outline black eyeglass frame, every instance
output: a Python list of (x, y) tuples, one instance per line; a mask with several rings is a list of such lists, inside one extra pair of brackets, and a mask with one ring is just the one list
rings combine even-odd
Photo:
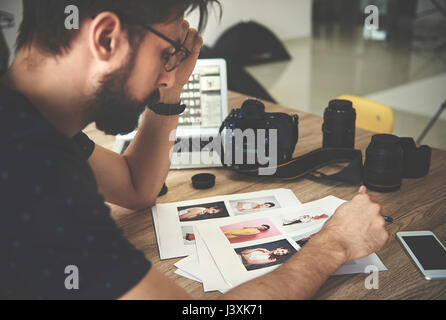
[[(131, 25), (138, 25), (151, 32), (157, 36), (171, 44), (175, 50), (173, 53), (168, 53), (168, 57), (166, 60), (165, 68), (166, 72), (170, 72), (174, 70), (191, 55), (191, 51), (183, 46), (180, 42), (173, 40), (154, 29), (138, 19), (139, 18), (123, 15), (119, 15), (123, 23)], [(175, 66), (169, 69), (168, 70), (167, 65), (172, 57), (178, 54), (179, 52), (183, 52), (184, 56)]]

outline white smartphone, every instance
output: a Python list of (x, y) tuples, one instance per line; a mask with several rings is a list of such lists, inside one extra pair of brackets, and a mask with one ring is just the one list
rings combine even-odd
[(431, 231), (412, 231), (410, 232), (397, 232), (397, 237), (408, 254), (412, 259), (421, 272), (427, 280), (433, 280), (446, 279), (446, 248)]

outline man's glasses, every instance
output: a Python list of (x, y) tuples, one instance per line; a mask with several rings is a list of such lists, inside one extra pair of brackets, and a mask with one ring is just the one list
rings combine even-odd
[(171, 53), (165, 53), (164, 55), (165, 65), (164, 65), (166, 72), (170, 72), (174, 70), (185, 60), (191, 55), (191, 52), (186, 48), (179, 42), (171, 39), (152, 28), (144, 23), (133, 17), (125, 16), (121, 16), (122, 21), (127, 24), (138, 25), (146, 29), (162, 39), (168, 42), (174, 47), (175, 51)]

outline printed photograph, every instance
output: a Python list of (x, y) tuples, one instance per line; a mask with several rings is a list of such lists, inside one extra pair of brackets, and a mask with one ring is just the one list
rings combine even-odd
[(231, 244), (244, 242), (263, 239), (271, 237), (281, 235), (280, 231), (274, 226), (270, 219), (266, 218), (261, 219), (246, 221), (221, 227), (221, 229)]
[(279, 202), (277, 200), (275, 196), (266, 196), (268, 197), (257, 198), (238, 200), (234, 200), (230, 201), (231, 207), (236, 215), (241, 215), (265, 211), (272, 209), (276, 209), (280, 208)]
[(331, 217), (324, 209), (320, 208), (310, 208), (305, 210), (301, 210), (294, 215), (285, 215), (280, 218), (280, 224), (285, 230), (290, 231), (297, 231), (304, 228), (307, 228), (313, 225), (323, 224)]
[(245, 267), (247, 271), (251, 271), (268, 267), (281, 264), (288, 260), (291, 256), (297, 252), (297, 251), (287, 240), (283, 239), (283, 240), (276, 241), (268, 243), (258, 244), (254, 246), (234, 249), (239, 258), (241, 262)]
[(195, 238), (194, 231), (192, 226), (182, 226), (181, 229), (182, 229), (182, 233), (183, 241), (185, 245), (195, 245)]
[(181, 222), (192, 221), (197, 221), (227, 217), (229, 217), (229, 214), (224, 202), (222, 201), (220, 202), (194, 205), (190, 206), (180, 207), (177, 208), (178, 215)]

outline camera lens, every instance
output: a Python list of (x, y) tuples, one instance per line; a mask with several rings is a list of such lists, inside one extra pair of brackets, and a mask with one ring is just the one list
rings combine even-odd
[(352, 105), (352, 102), (347, 100), (333, 100), (329, 102), (329, 106), (325, 109), (324, 116), (324, 123), (322, 127), (323, 135), (323, 148), (350, 148), (354, 149), (355, 139), (356, 112)]
[(401, 186), (403, 174), (403, 150), (401, 146), (399, 138), (393, 135), (381, 134), (373, 135), (371, 142), (366, 150), (366, 158), (364, 166), (363, 177), (365, 186), (372, 190), (383, 192), (390, 192), (398, 190)]

